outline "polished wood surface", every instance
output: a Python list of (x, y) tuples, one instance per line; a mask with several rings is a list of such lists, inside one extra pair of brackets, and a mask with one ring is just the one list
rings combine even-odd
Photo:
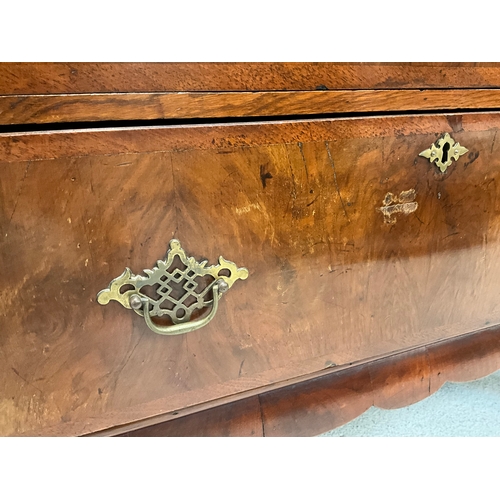
[[(112, 434), (135, 437), (158, 436), (314, 436), (343, 425), (373, 406), (386, 409), (394, 409), (412, 404), (433, 394), (446, 382), (463, 382), (478, 379), (500, 369), (500, 332), (498, 328), (477, 332), (384, 358), (375, 362), (332, 372), (308, 381), (304, 381), (240, 401), (154, 425), (143, 422), (143, 428), (123, 433), (120, 429), (108, 430)], [(240, 410), (245, 412), (245, 420), (238, 412), (237, 425), (222, 417), (227, 414), (232, 415)], [(260, 428), (262, 432), (255, 432)]]
[(14, 96), (0, 96), (0, 125), (38, 123), (91, 122), (102, 121), (211, 118), (242, 117), (262, 117), (319, 114), (383, 112), (388, 111), (420, 111), (468, 109), (491, 109), (500, 108), (500, 89), (480, 89), (476, 90), (393, 90), (325, 91), (235, 92), (206, 93), (202, 92), (180, 93), (74, 94), (58, 95)]
[(478, 379), (500, 369), (500, 329), (494, 328), (400, 354), (346, 371), (326, 376), (316, 382), (312, 381), (274, 391), (260, 397), (265, 436), (305, 436), (321, 434), (346, 423), (373, 406), (386, 409), (400, 408), (421, 400), (437, 391), (446, 382), (463, 382)]
[[(342, 139), (371, 139), (397, 135), (411, 141), (415, 138), (427, 134), (432, 142), (445, 132), (452, 134), (463, 132), (480, 133), (490, 130), (494, 133), (498, 128), (498, 113), (456, 113), (422, 116), (417, 114), (387, 117), (372, 117), (360, 119), (320, 119), (288, 120), (281, 122), (260, 121), (250, 124), (161, 126), (139, 127), (112, 127), (100, 130), (94, 129), (30, 132), (0, 133), (0, 157), (4, 162), (45, 160), (57, 158), (63, 159), (81, 156), (121, 155), (197, 149), (212, 151), (224, 154), (238, 147), (245, 147), (313, 142), (338, 141)], [(430, 144), (425, 144), (424, 150), (429, 148)]]
[(0, 63), (0, 95), (28, 94), (138, 92), (215, 91), (321, 90), (350, 89), (451, 88), (500, 88), (500, 67), (498, 63), (109, 63)]
[[(0, 276), (0, 435), (68, 435), (89, 433), (158, 415), (172, 416), (181, 409), (201, 404), (216, 405), (219, 398), (268, 389), (300, 376), (314, 377), (326, 368), (375, 359), (500, 323), (498, 302), (500, 262), (498, 239), (500, 224), (498, 130), (500, 116), (494, 113), (447, 116), (393, 117), (208, 127), (184, 127), (1, 135)], [(179, 239), (190, 255), (214, 261), (220, 255), (250, 269), (248, 281), (237, 283), (224, 299), (216, 318), (205, 328), (174, 339), (152, 334), (138, 316), (115, 303), (102, 307), (95, 303), (95, 295), (128, 266), (137, 274), (163, 256), (172, 237)], [(443, 174), (418, 154), (446, 131), (470, 151)], [(413, 189), (415, 210), (386, 216), (381, 209), (389, 193), (401, 197)]]
[(160, 424), (146, 427), (138, 431), (127, 432), (119, 435), (126, 437), (232, 437), (264, 437), (260, 407), (259, 396), (254, 396), (242, 400), (233, 402), (213, 408), (191, 415)]

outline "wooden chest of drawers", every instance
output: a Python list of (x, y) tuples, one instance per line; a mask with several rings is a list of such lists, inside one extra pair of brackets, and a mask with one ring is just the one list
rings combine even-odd
[[(406, 382), (420, 399), (424, 385), (440, 378), (432, 370), (430, 346), (462, 342), (462, 350), (481, 352), (482, 366), (467, 373), (470, 378), (499, 368), (500, 252), (497, 242), (500, 230), (500, 142), (496, 141), (500, 120), (500, 67), (458, 65), (441, 67), (440, 78), (433, 65), (12, 65), (0, 65), (0, 169), (0, 270), (1, 309), (0, 316), (0, 435), (51, 435), (118, 434), (160, 422), (182, 429), (182, 416), (214, 408), (226, 415), (225, 423), (237, 421), (231, 411), (237, 403), (241, 418), (257, 414), (266, 419), (264, 399), (307, 383), (324, 384), (327, 376), (345, 376), (344, 388), (356, 378), (352, 368), (374, 367), (386, 360), (386, 387), (404, 388), (405, 374), (412, 373), (419, 384)], [(166, 336), (151, 332), (143, 318), (116, 301), (100, 306), (95, 296), (127, 268), (139, 276), (165, 256), (172, 238), (178, 240), (189, 256), (215, 264), (220, 255), (248, 269), (248, 278), (233, 284), (209, 325), (182, 335)], [(401, 371), (403, 356), (414, 356), (411, 370)], [(389, 77), (401, 70), (406, 78), (396, 86)], [(463, 336), (486, 329), (472, 338), (467, 346)]]

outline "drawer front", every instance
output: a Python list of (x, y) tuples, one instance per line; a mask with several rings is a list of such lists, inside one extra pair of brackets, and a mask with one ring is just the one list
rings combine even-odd
[[(0, 290), (0, 434), (83, 434), (164, 413), (174, 414), (184, 408), (282, 383), (294, 377), (311, 376), (329, 367), (356, 363), (500, 323), (500, 256), (498, 251), (500, 146), (496, 141), (500, 114), (480, 114), (459, 116), (395, 117), (204, 127), (186, 127), (1, 135)], [(219, 255), (249, 269), (249, 279), (237, 282), (221, 301), (217, 315), (206, 327), (171, 338), (151, 332), (141, 318), (115, 301), (101, 307), (95, 296), (128, 266), (137, 275), (163, 257), (172, 238), (178, 239), (188, 254), (215, 265)], [(469, 150), (443, 172), (420, 153), (446, 133)]]

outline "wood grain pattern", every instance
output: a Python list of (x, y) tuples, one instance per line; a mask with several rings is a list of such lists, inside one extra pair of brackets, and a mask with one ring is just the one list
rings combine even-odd
[(373, 406), (388, 408), (405, 406), (420, 400), (430, 395), (429, 390), (430, 368), (428, 364), (426, 347), (424, 347), (374, 362), (365, 364), (330, 374), (318, 379), (296, 384), (261, 395), (260, 400), (265, 436), (304, 436), (317, 435), (345, 424), (358, 416)]
[[(452, 113), (427, 116), (411, 115), (381, 117), (338, 119), (292, 120), (277, 122), (257, 122), (250, 124), (208, 125), (190, 125), (112, 128), (97, 130), (91, 128), (82, 130), (34, 132), (0, 133), (0, 157), (3, 162), (47, 160), (57, 158), (63, 159), (84, 156), (107, 156), (111, 155), (181, 151), (193, 149), (217, 151), (221, 155), (240, 147), (245, 147), (313, 142), (338, 141), (342, 139), (369, 139), (397, 135), (411, 141), (414, 136), (428, 135), (432, 143), (444, 132), (452, 134), (463, 132), (474, 134), (490, 130), (494, 132), (498, 129), (498, 113)], [(425, 145), (426, 150), (430, 143)]]
[(258, 395), (252, 397), (196, 413), (196, 416), (191, 415), (160, 424), (144, 428), (139, 431), (128, 432), (120, 435), (124, 437), (236, 437), (263, 437), (263, 428)]
[(260, 396), (261, 409), (265, 436), (308, 436), (317, 435), (345, 424), (372, 406), (388, 409), (400, 408), (421, 400), (437, 391), (446, 381), (463, 382), (478, 379), (500, 369), (500, 329), (494, 328), (412, 351), (341, 372), (331, 374), (317, 380), (280, 389)]
[(144, 120), (240, 117), (348, 113), (362, 113), (388, 111), (412, 111), (458, 109), (494, 109), (500, 107), (500, 90), (481, 89), (477, 90), (370, 90), (350, 91), (254, 92), (186, 93), (159, 93), (95, 94), (0, 96), (0, 125), (36, 123), (89, 122), (104, 120)]
[[(496, 140), (500, 114), (358, 119), (227, 126), (2, 135), (0, 143), (4, 161), (0, 165), (0, 332), (0, 433), (6, 435), (63, 435), (84, 434), (157, 415), (172, 417), (181, 409), (252, 391), (260, 392), (299, 376), (313, 377), (329, 366), (361, 362), (499, 324), (500, 260), (499, 145)], [(249, 280), (236, 284), (224, 300), (215, 320), (203, 329), (174, 339), (154, 335), (137, 316), (115, 303), (103, 307), (95, 304), (95, 295), (127, 266), (137, 273), (163, 256), (171, 237), (179, 239), (190, 254), (213, 261), (221, 255), (251, 270)], [(445, 130), (471, 150), (443, 174), (419, 154)], [(413, 188), (418, 211), (386, 221), (380, 209), (389, 192), (397, 195)]]
[(500, 66), (496, 63), (202, 63), (0, 63), (0, 95), (27, 94), (138, 92), (217, 91), (316, 90), (359, 89), (438, 88), (500, 88)]
[[(128, 436), (247, 436), (314, 436), (343, 425), (373, 406), (388, 409), (400, 408), (417, 402), (433, 394), (446, 382), (465, 382), (480, 378), (500, 369), (500, 329), (494, 328), (434, 344), (358, 366), (340, 369), (308, 381), (304, 381), (258, 395), (258, 404), (254, 404), (255, 396), (245, 410), (246, 418), (243, 422), (239, 414), (234, 417), (235, 421), (220, 416), (233, 414), (233, 403), (122, 434)], [(260, 425), (262, 433), (251, 432)], [(112, 434), (120, 433), (119, 429), (107, 431)], [(245, 399), (236, 407), (243, 408)]]

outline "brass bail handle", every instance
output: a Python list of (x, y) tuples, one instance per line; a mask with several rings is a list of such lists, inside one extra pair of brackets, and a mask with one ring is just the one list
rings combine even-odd
[[(208, 324), (215, 317), (221, 296), (228, 291), (237, 280), (245, 280), (249, 274), (247, 268), (239, 268), (232, 262), (220, 256), (218, 265), (207, 266), (208, 261), (197, 262), (193, 257), (187, 256), (179, 241), (174, 239), (170, 241), (169, 249), (164, 260), (158, 260), (155, 267), (143, 270), (146, 276), (133, 274), (128, 267), (119, 277), (112, 280), (108, 287), (97, 294), (97, 301), (103, 306), (114, 300), (143, 317), (148, 327), (154, 332), (161, 335), (179, 335), (198, 329)], [(209, 314), (204, 317), (191, 321), (191, 316), (194, 311), (211, 307)], [(173, 324), (166, 326), (160, 326), (153, 321), (153, 317), (159, 317), (168, 315)], [(157, 297), (153, 298), (140, 291), (144, 287), (155, 287)], [(212, 278), (210, 284), (198, 279), (204, 277)], [(170, 304), (171, 308), (165, 308), (164, 304)], [(177, 263), (179, 259), (183, 266)]]
[(185, 323), (175, 324), (168, 326), (161, 327), (153, 322), (149, 311), (149, 298), (143, 295), (135, 294), (131, 294), (129, 301), (131, 307), (135, 310), (142, 310), (145, 321), (148, 327), (154, 332), (161, 335), (178, 335), (190, 332), (200, 328), (206, 325), (214, 318), (218, 308), (219, 300), (228, 288), (227, 284), (224, 280), (220, 279), (215, 281), (212, 287), (213, 297), (212, 307), (210, 313), (205, 317), (201, 319)]

